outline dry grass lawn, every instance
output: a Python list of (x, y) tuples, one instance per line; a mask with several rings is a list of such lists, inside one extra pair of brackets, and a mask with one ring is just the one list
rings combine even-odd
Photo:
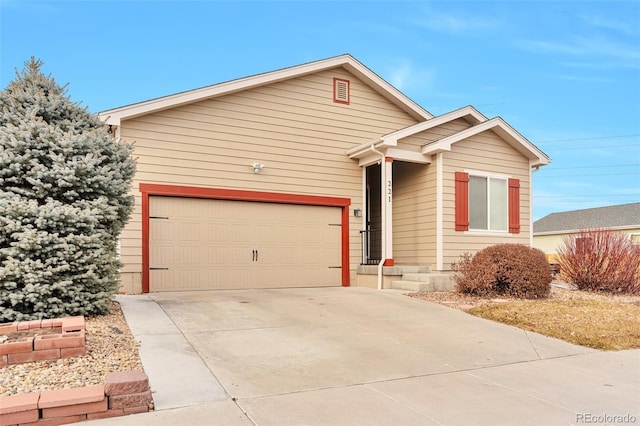
[(618, 350), (640, 348), (640, 296), (616, 296), (590, 293), (553, 287), (550, 298), (542, 300), (492, 299), (468, 296), (452, 292), (444, 293), (417, 293), (410, 296), (464, 310), (473, 315), (500, 322), (580, 345), (603, 350)]

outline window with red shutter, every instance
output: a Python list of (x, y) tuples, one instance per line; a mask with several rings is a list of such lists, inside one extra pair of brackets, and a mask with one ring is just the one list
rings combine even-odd
[(455, 230), (460, 231), (486, 231), (520, 233), (520, 183), (518, 179), (513, 179), (503, 175), (479, 171), (475, 172), (455, 172)]

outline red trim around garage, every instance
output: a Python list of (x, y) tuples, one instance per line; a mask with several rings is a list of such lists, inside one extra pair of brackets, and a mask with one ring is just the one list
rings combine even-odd
[(347, 198), (303, 195), (213, 188), (209, 188), (141, 183), (139, 188), (142, 194), (142, 287), (143, 293), (149, 293), (149, 196), (166, 196), (244, 201), (323, 206), (342, 207), (342, 239), (341, 255), (342, 263), (342, 286), (350, 286), (349, 245), (349, 207), (352, 201)]

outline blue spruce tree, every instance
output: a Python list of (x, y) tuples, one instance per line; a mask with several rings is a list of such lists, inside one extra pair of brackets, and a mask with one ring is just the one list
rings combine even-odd
[(130, 216), (134, 202), (130, 187), (136, 169), (131, 146), (111, 137), (100, 120), (66, 95), (66, 87), (59, 86), (52, 77), (41, 73), (42, 62), (32, 58), (0, 94), (0, 322), (78, 315), (104, 314), (108, 309), (106, 303), (118, 289), (120, 263), (117, 257), (118, 236)]

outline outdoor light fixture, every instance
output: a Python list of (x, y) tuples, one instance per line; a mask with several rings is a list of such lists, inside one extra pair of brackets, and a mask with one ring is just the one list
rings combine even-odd
[(362, 213), (362, 210), (360, 209), (354, 209), (354, 217), (361, 217)]
[(264, 165), (260, 163), (256, 162), (251, 165), (253, 167), (254, 171), (256, 174), (260, 172), (263, 169)]

